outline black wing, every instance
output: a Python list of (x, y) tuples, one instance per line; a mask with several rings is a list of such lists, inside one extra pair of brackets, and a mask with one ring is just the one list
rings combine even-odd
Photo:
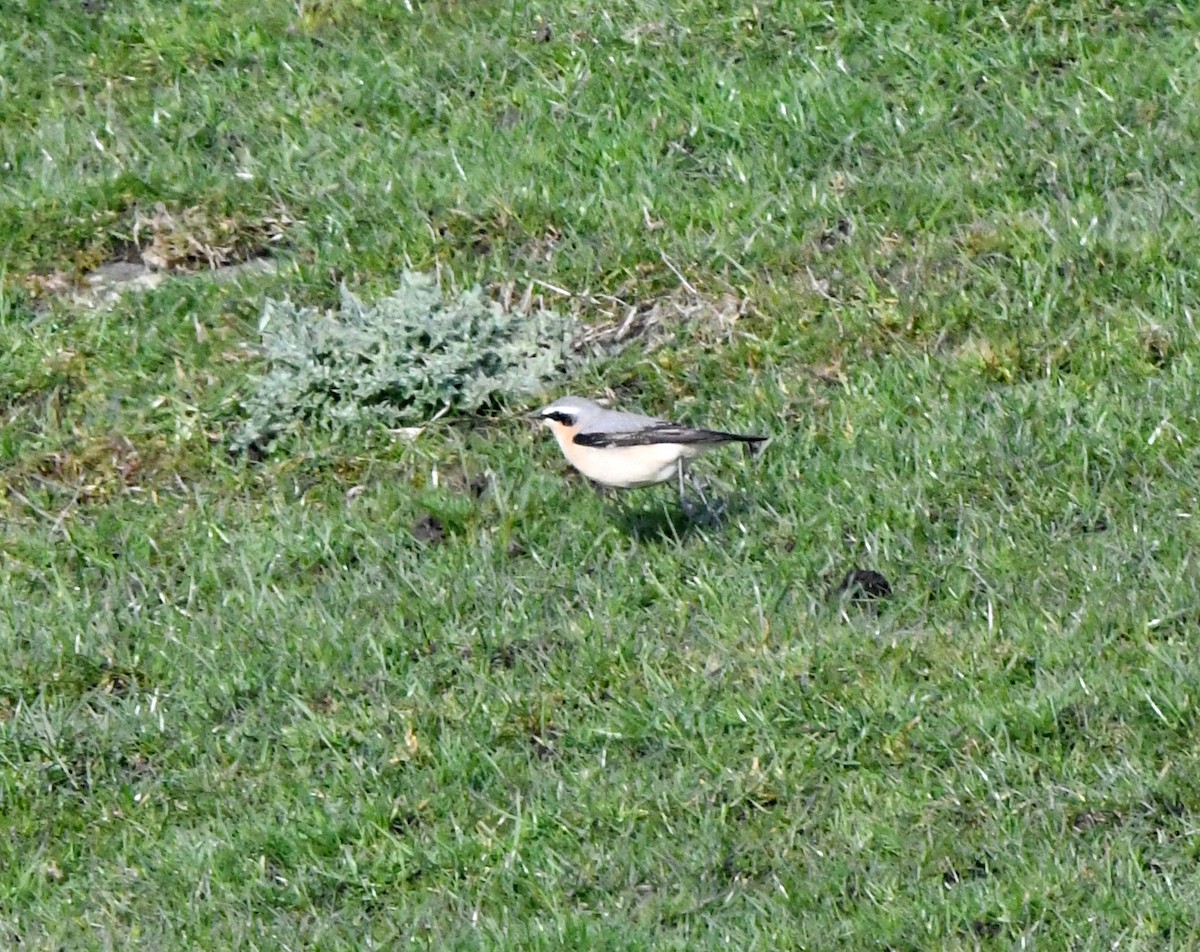
[(573, 439), (574, 444), (591, 447), (626, 447), (669, 443), (674, 444), (711, 444), (735, 441), (754, 443), (764, 441), (765, 437), (741, 435), (718, 431), (691, 428), (666, 422), (648, 426), (638, 430), (621, 432), (577, 433)]

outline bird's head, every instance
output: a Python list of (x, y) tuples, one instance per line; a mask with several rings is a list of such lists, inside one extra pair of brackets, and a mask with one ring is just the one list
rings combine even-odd
[(599, 406), (591, 401), (582, 398), (567, 396), (559, 399), (531, 415), (532, 419), (542, 422), (555, 433), (565, 430), (575, 430), (589, 417), (600, 410)]

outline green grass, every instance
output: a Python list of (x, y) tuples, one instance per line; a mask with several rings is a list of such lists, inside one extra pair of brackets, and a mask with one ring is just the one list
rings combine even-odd
[[(0, 946), (40, 948), (738, 948), (1191, 948), (1200, 920), (1198, 465), (1200, 205), (1200, 20), (1187, 4), (1148, 3), (444, 3), (115, 2), (87, 5), (15, 0), (0, 34), (0, 613)], [(440, 269), (448, 282), (532, 286), (597, 323), (637, 305), (707, 302), (732, 294), (749, 312), (730, 328), (702, 308), (654, 350), (636, 344), (596, 363), (556, 392), (615, 390), (622, 405), (774, 437), (758, 461), (728, 453), (697, 468), (729, 513), (721, 523), (688, 523), (664, 488), (608, 505), (568, 472), (551, 441), (518, 419), (442, 420), (416, 440), (312, 429), (260, 462), (227, 452), (253, 379), (257, 316), (265, 295), (328, 305), (342, 282), (369, 297), (393, 288), (402, 268)], [(45, 293), (45, 278), (127, 255), (136, 220), (157, 204), (224, 227), (237, 257), (268, 248), (280, 268), (227, 284), (185, 275), (105, 312)], [(835, 593), (853, 567), (882, 571), (894, 595), (864, 606)], [(413, 535), (427, 513), (446, 527), (441, 543)]]

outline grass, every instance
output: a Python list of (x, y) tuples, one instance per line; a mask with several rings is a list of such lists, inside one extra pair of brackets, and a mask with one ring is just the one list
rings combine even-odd
[[(0, 646), (0, 945), (40, 948), (587, 948), (1189, 948), (1200, 903), (1196, 511), (1200, 355), (1194, 323), (1200, 262), (1198, 17), (1184, 4), (493, 3), (124, 3), (68, 5), (16, 0), (0, 43), (0, 271)], [(663, 489), (608, 505), (567, 472), (550, 440), (507, 415), (436, 423), (416, 440), (312, 429), (259, 462), (228, 454), (255, 371), (256, 320), (265, 295), (329, 305), (342, 282), (369, 297), (392, 289), (402, 268), (438, 269), (448, 283), (528, 286), (595, 323), (622, 319), (628, 306), (685, 302), (696, 316), (584, 369), (560, 391), (614, 390), (624, 406), (774, 436), (762, 459), (712, 458), (699, 471), (730, 512), (720, 523), (688, 523)], [(233, 260), (267, 251), (278, 268), (227, 283), (185, 273), (107, 310), (76, 307), (57, 290), (105, 260), (130, 256), (136, 223), (158, 204), (224, 241)], [(894, 595), (864, 604), (835, 591), (854, 567), (883, 572)], [(722, 295), (746, 305), (735, 325), (710, 317)], [(445, 528), (440, 540), (417, 531), (430, 515)]]

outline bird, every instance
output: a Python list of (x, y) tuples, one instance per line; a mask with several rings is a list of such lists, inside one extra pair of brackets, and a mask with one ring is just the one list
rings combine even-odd
[(564, 396), (531, 415), (551, 430), (568, 462), (583, 475), (601, 486), (626, 489), (650, 486), (678, 478), (681, 507), (687, 509), (684, 488), (685, 465), (688, 461), (720, 445), (737, 442), (753, 450), (766, 441), (767, 437), (691, 427), (636, 413), (610, 410), (591, 400), (575, 396)]

